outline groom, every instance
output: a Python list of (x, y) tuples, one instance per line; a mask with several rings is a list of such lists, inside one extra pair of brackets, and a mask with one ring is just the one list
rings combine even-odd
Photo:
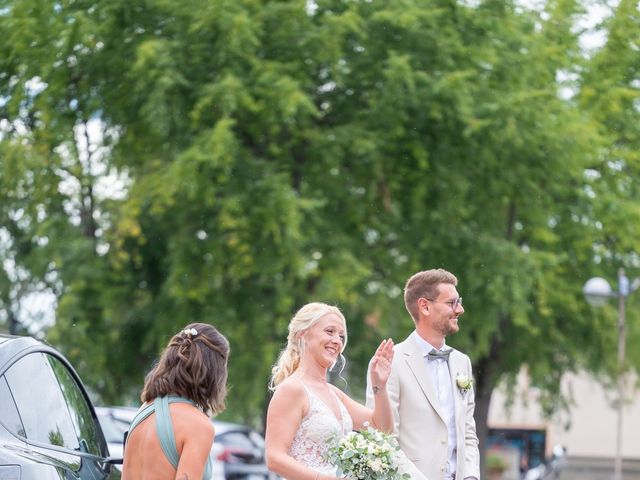
[[(394, 418), (394, 433), (398, 438), (402, 450), (428, 480), (459, 480), (480, 479), (478, 442), (473, 414), (475, 405), (470, 357), (445, 345), (445, 337), (459, 330), (458, 319), (464, 312), (461, 298), (456, 290), (457, 278), (449, 272), (438, 268), (415, 273), (406, 283), (404, 293), (405, 305), (415, 324), (415, 330), (403, 342), (396, 345), (391, 375), (387, 383), (387, 388)], [(376, 387), (367, 382), (367, 405), (373, 405), (373, 393)]]

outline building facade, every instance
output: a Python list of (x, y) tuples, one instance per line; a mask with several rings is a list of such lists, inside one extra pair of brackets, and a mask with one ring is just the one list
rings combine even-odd
[[(572, 400), (572, 405), (568, 413), (561, 413), (550, 419), (544, 418), (538, 405), (539, 391), (529, 385), (527, 372), (523, 370), (518, 377), (518, 384), (515, 402), (511, 407), (507, 406), (507, 398), (503, 388), (496, 389), (492, 396), (488, 422), (490, 428), (547, 429), (546, 452), (548, 457), (556, 444), (566, 448), (568, 457), (609, 459), (615, 456), (617, 432), (617, 410), (615, 404), (616, 392), (607, 390), (592, 377), (585, 373), (566, 375), (562, 383), (562, 389)], [(622, 441), (622, 455), (625, 460), (640, 460), (640, 392), (632, 390), (637, 379), (629, 377), (623, 414)]]

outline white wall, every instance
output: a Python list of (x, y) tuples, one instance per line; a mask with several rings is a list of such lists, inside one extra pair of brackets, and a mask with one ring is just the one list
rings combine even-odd
[[(526, 370), (522, 370), (518, 379), (518, 391), (515, 402), (509, 413), (505, 406), (506, 396), (503, 390), (497, 388), (492, 397), (488, 421), (490, 427), (503, 427), (507, 426), (522, 427), (531, 426), (535, 428), (547, 425), (547, 455), (554, 444), (560, 444), (566, 447), (568, 456), (611, 457), (615, 456), (617, 416), (616, 410), (611, 401), (615, 396), (615, 391), (607, 391), (592, 378), (585, 374), (567, 374), (562, 383), (563, 392), (571, 392), (574, 402), (569, 414), (557, 415), (548, 421), (543, 418), (537, 405), (538, 391), (529, 387)], [(630, 389), (627, 394), (628, 400), (623, 413), (623, 426), (622, 455), (626, 458), (640, 459), (640, 392), (632, 393)], [(627, 382), (632, 386), (634, 379)]]

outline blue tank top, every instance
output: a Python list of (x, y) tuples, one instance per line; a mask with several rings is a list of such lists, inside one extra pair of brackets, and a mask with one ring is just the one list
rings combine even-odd
[[(174, 432), (169, 409), (169, 403), (187, 403), (195, 405), (193, 401), (182, 397), (169, 395), (168, 396), (156, 398), (153, 403), (146, 406), (139, 411), (132, 421), (129, 430), (129, 435), (135, 427), (155, 411), (156, 428), (161, 447), (167, 460), (177, 469), (180, 458), (176, 446)], [(203, 480), (207, 480), (211, 479), (213, 466), (211, 456), (209, 456), (205, 467)]]

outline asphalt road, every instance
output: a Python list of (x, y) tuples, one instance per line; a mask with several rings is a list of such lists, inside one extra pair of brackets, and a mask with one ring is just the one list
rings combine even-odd
[[(586, 458), (573, 458), (569, 457), (566, 460), (559, 473), (558, 480), (612, 480), (614, 471), (613, 460)], [(623, 461), (623, 480), (640, 480), (640, 460)]]

